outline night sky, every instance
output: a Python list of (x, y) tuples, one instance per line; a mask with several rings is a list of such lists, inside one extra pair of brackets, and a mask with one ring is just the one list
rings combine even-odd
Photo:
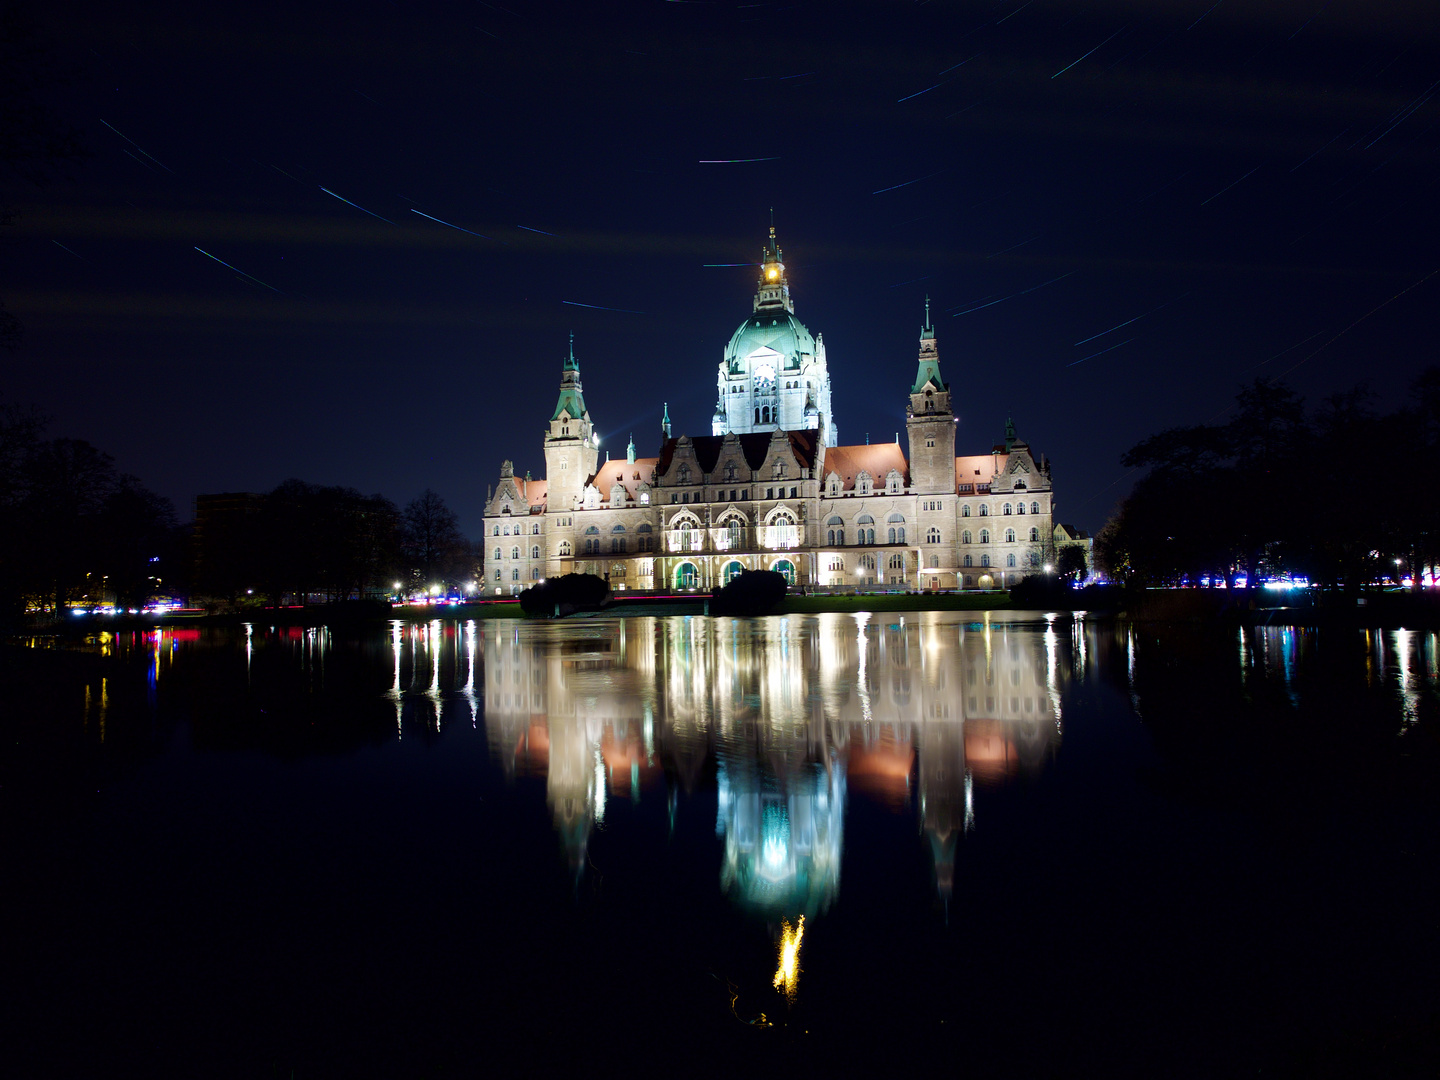
[[(1158, 429), (1222, 419), (1240, 385), (1262, 374), (1286, 379), (1312, 403), (1364, 380), (1388, 409), (1435, 354), (1440, 224), (1440, 15), (1434, 3), (1345, 0), (1010, 0), (1004, 3), (548, 3), (144, 4), (142, 16), (118, 6), (52, 0), (34, 13), (52, 43), (48, 67), (64, 79), (44, 95), (90, 155), (43, 191), (6, 176), (1, 201), (20, 212), (0, 251), (0, 298), (26, 325), (20, 352), (0, 355), (2, 400), (51, 415), (50, 434), (90, 439), (190, 517), (196, 493), (269, 489), (289, 477), (383, 493), (402, 505), (428, 486), (443, 494), (473, 537), (503, 458), (543, 476), (541, 444), (571, 332), (603, 452), (655, 454), (666, 401), (677, 433), (708, 434), (723, 346), (749, 311), (772, 208), (799, 319), (826, 341), (841, 441), (888, 441), (901, 431), (926, 293), (933, 299), (942, 370), (956, 392), (959, 453), (987, 452), (1012, 414), (1019, 432), (1052, 461), (1059, 519), (1096, 531), (1131, 484), (1119, 455)], [(1355, 448), (1384, 461), (1404, 447)]]

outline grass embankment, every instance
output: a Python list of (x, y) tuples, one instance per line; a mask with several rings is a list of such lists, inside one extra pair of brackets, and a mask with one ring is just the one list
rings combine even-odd
[(1005, 608), (1011, 604), (1009, 594), (1004, 592), (940, 594), (915, 593), (863, 595), (823, 595), (811, 596), (787, 595), (775, 611), (781, 614), (930, 611), (973, 610), (989, 610)]

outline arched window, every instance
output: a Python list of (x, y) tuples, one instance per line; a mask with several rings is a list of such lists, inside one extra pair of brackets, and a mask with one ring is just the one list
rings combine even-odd
[(856, 478), (856, 489), (859, 494), (865, 495), (871, 493), (872, 483), (872, 479), (868, 472), (861, 471)]
[(970, 508), (969, 504), (962, 504), (961, 509), (961, 517), (967, 517), (971, 516)]
[(1038, 567), (1040, 558), (1039, 553), (1035, 552), (1031, 552), (1029, 555), (1029, 563), (1031, 567)]
[(498, 561), (502, 558), (502, 554), (501, 549), (497, 546), (494, 550), (494, 560)]
[(986, 544), (990, 543), (990, 534), (988, 529), (981, 529), (979, 536), (979, 542), (982, 544)]
[(500, 526), (498, 524), (493, 527), (493, 536), (501, 536)]
[(538, 545), (531, 548), (531, 560), (537, 560), (540, 558), (540, 549)]
[(1002, 511), (1003, 515), (1008, 516), (1012, 514), (1012, 504), (1007, 502), (1003, 505), (1003, 509)]
[(893, 545), (893, 544), (897, 543), (897, 537), (896, 530), (893, 526), (888, 528), (888, 543)]
[[(767, 546), (773, 549), (794, 547), (797, 541), (795, 519), (788, 511), (782, 509), (770, 517)], [(837, 537), (837, 542), (843, 543), (843, 538)]]
[(1029, 534), (1029, 538), (1030, 542), (1038, 542), (1040, 538), (1039, 535), (1039, 529), (1036, 527), (1031, 527)]
[(1040, 514), (1040, 506), (1037, 500), (1031, 503), (1031, 514)]
[(1017, 563), (1014, 553), (1007, 555), (1006, 562), (1007, 567), (1013, 568), (1016, 567)]
[(796, 584), (796, 571), (794, 565), (788, 560), (783, 559), (778, 561), (772, 566), (772, 570), (780, 573), (785, 576), (788, 584), (792, 586)]
[(906, 542), (905, 537), (905, 528), (901, 525), (897, 531), (897, 543), (903, 544)]
[(927, 543), (936, 544), (941, 543), (941, 536), (938, 528), (932, 527), (927, 530)]
[(973, 560), (971, 555), (968, 553), (963, 556), (963, 566), (970, 567), (973, 565)]
[(743, 546), (744, 538), (744, 523), (740, 518), (732, 517), (727, 523), (727, 543), (730, 550), (738, 549)]
[(520, 557), (520, 549), (517, 547), (512, 547), (510, 559), (514, 560), (518, 560)]
[(539, 535), (541, 530), (538, 522), (532, 525), (532, 535)]
[(728, 584), (742, 573), (744, 568), (740, 562), (736, 561), (732, 561), (724, 567), (722, 584)]
[(573, 553), (569, 541), (562, 541), (559, 548), (559, 554), (563, 557), (568, 557)]
[(983, 504), (983, 503), (979, 505), (979, 516), (983, 517), (988, 516), (988, 504)]
[(961, 536), (961, 544), (970, 544), (972, 541), (972, 533), (968, 530), (963, 530)]
[(531, 578), (536, 581), (540, 580), (541, 574), (541, 569), (537, 567), (532, 569), (531, 574)]
[(675, 588), (680, 589), (695, 589), (698, 585), (698, 571), (693, 563), (685, 562), (676, 568), (675, 581)]
[(1016, 534), (1014, 528), (1007, 528), (1004, 535), (1006, 543), (1014, 543), (1016, 539)]
[(1021, 515), (1025, 514), (1026, 510), (1025, 503), (1022, 501), (1016, 505), (1016, 514)]
[(889, 557), (888, 565), (891, 570), (904, 570), (904, 556), (900, 553), (894, 553)]
[(497, 568), (494, 574), (494, 580), (498, 582), (502, 580), (502, 575), (501, 570)]
[(511, 580), (517, 583), (520, 579), (520, 572), (518, 568), (514, 568), (512, 571), (512, 576)]
[(928, 568), (933, 569), (937, 569), (939, 565), (939, 561), (938, 556), (934, 555), (928, 556)]
[(988, 554), (982, 554), (980, 561), (980, 565), (983, 567), (990, 567), (990, 559)]

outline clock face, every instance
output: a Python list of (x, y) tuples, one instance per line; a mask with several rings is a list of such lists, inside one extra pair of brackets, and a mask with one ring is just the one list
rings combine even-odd
[(755, 377), (757, 385), (763, 388), (767, 389), (773, 386), (775, 375), (774, 369), (768, 364), (761, 364), (755, 370)]

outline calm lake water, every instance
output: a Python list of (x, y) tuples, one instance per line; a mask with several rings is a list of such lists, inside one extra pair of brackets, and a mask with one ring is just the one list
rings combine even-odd
[(96, 637), (75, 676), (51, 651), (33, 653), (48, 702), (6, 760), (8, 919), (6, 1012), (24, 1075), (455, 1076), (503, 1068), (690, 1075), (758, 1065), (772, 1070), (945, 1068), (982, 1074), (1335, 1075), (1434, 1066), (1440, 963), (1436, 634), (1405, 631), (1132, 627), (1071, 617), (915, 613), (909, 615), (400, 623), (369, 629), (172, 629)]

